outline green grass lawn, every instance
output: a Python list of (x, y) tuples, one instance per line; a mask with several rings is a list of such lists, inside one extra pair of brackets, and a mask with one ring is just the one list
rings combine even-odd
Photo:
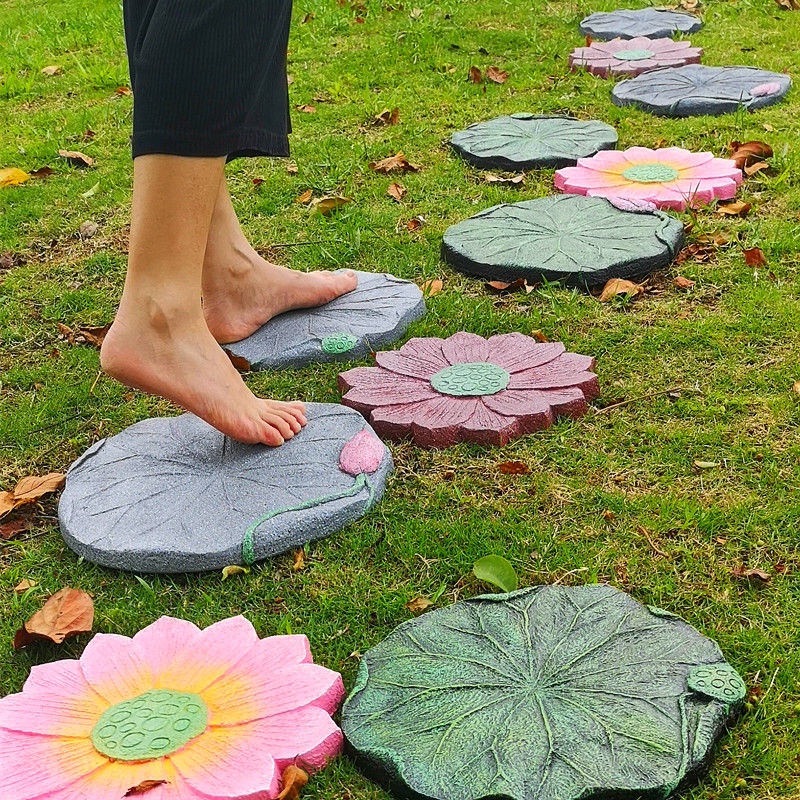
[[(96, 607), (95, 630), (130, 635), (164, 613), (205, 625), (232, 614), (245, 613), (262, 635), (291, 632), (308, 634), (317, 661), (342, 672), (349, 688), (361, 654), (412, 615), (405, 603), (440, 591), (440, 606), (485, 590), (469, 573), (474, 560), (490, 552), (506, 555), (524, 584), (607, 582), (682, 616), (715, 640), (752, 689), (742, 721), (721, 743), (709, 777), (687, 795), (698, 800), (800, 798), (800, 549), (800, 396), (791, 389), (800, 378), (800, 170), (798, 89), (779, 105), (751, 114), (671, 120), (611, 105), (611, 83), (567, 69), (569, 51), (583, 42), (577, 22), (590, 11), (614, 9), (614, 1), (415, 0), (402, 4), (296, 0), (289, 68), (293, 106), (313, 105), (316, 113), (294, 112), (293, 174), (281, 160), (238, 160), (228, 167), (236, 207), (254, 244), (278, 261), (298, 269), (350, 267), (445, 283), (409, 336), (446, 336), (463, 329), (482, 334), (540, 331), (573, 351), (596, 355), (602, 393), (588, 415), (498, 449), (464, 446), (425, 452), (406, 443), (391, 446), (397, 467), (383, 502), (362, 521), (308, 548), (306, 569), (294, 573), (291, 554), (263, 563), (247, 575), (131, 576), (79, 562), (58, 536), (55, 500), (43, 501), (31, 532), (0, 544), (0, 692), (19, 691), (31, 664), (79, 655), (88, 637), (12, 653), (12, 633), (52, 593), (66, 585), (92, 592)], [(124, 275), (131, 175), (128, 146), (133, 98), (115, 91), (128, 83), (118, 2), (110, 0), (0, 0), (0, 167), (53, 168), (55, 173), (0, 193), (0, 387), (0, 489), (28, 474), (62, 471), (93, 442), (148, 416), (178, 413), (170, 404), (126, 389), (99, 375), (98, 353), (61, 340), (58, 327), (111, 322)], [(728, 242), (708, 261), (689, 260), (651, 282), (652, 291), (634, 302), (603, 304), (586, 294), (547, 285), (528, 294), (494, 295), (439, 263), (439, 245), (444, 228), (494, 203), (544, 196), (552, 191), (552, 172), (529, 173), (523, 187), (489, 184), (445, 146), (450, 133), (470, 123), (517, 111), (565, 112), (606, 121), (619, 129), (620, 147), (673, 144), (726, 156), (730, 140), (764, 139), (774, 147), (773, 172), (748, 178), (739, 195), (753, 206), (747, 218), (725, 218), (708, 209), (682, 216), (693, 225), (689, 240), (720, 233)], [(800, 12), (783, 12), (773, 0), (707, 0), (704, 29), (691, 37), (709, 65), (744, 64), (787, 73), (796, 68)], [(337, 402), (337, 364), (246, 377), (253, 390), (277, 398)], [(387, 798), (343, 758), (311, 781), (303, 797), (338, 800)], [(385, 193), (395, 176), (375, 174), (367, 164), (400, 151), (424, 169), (398, 178), (409, 190), (400, 204)], [(348, 195), (354, 201), (327, 218), (294, 201), (305, 191)], [(469, 66), (507, 69), (507, 83), (476, 85), (466, 80)], [(79, 150), (97, 160), (89, 170), (70, 167), (57, 150)], [(733, 575), (738, 568), (765, 570), (771, 580), (758, 586)], [(497, 465), (508, 460), (524, 460), (531, 474), (503, 475)], [(748, 268), (741, 250), (761, 247), (768, 265)], [(373, 126), (375, 114), (398, 107), (399, 125)], [(100, 225), (92, 239), (77, 235), (84, 220)], [(696, 282), (688, 291), (672, 285), (678, 273)], [(38, 584), (21, 595), (12, 590), (23, 578)], [(404, 226), (415, 215), (427, 223), (414, 233)], [(57, 64), (64, 72), (48, 78), (40, 71)], [(602, 414), (598, 409), (625, 400), (633, 401)]]

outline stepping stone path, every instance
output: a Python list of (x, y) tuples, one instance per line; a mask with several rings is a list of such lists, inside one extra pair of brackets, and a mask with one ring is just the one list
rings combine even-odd
[(575, 48), (569, 58), (569, 63), (572, 68), (585, 68), (591, 73), (604, 78), (623, 76), (635, 76), (658, 68), (677, 67), (692, 63), (699, 63), (703, 52), (701, 48), (692, 47), (690, 41), (674, 41), (669, 38), (657, 38), (637, 37), (632, 39), (617, 38), (607, 42), (592, 42), (589, 46)]
[(581, 587), (540, 586), (508, 594), (478, 597), (436, 610), (402, 624), (362, 657), (355, 685), (343, 708), (342, 729), (363, 771), (401, 797), (461, 800), (501, 797), (511, 800), (582, 800), (627, 796), (661, 800), (693, 779), (709, 760), (714, 743), (742, 705), (746, 686), (715, 644), (677, 616), (641, 604), (610, 586), (590, 585)]
[(716, 115), (735, 112), (740, 107), (753, 110), (777, 103), (785, 96), (791, 85), (790, 76), (750, 67), (714, 67), (691, 64), (683, 67), (656, 70), (619, 83), (612, 90), (612, 101), (619, 106), (632, 105), (659, 116), (680, 117), (709, 114)]
[(452, 135), (450, 144), (463, 158), (477, 167), (510, 170), (522, 170), (560, 167), (576, 163), (578, 158), (592, 155), (600, 150), (614, 149), (619, 139), (614, 127), (598, 121), (584, 121), (562, 116), (538, 116), (527, 113), (517, 113), (473, 125)]
[(358, 272), (358, 285), (355, 290), (320, 307), (291, 311), (275, 317), (246, 339), (224, 346), (234, 356), (246, 359), (252, 369), (261, 370), (303, 366), (309, 363), (356, 359), (397, 340), (411, 323), (425, 315), (425, 305), (421, 290), (413, 283), (385, 274)]
[(582, 35), (602, 40), (608, 40), (616, 38), (630, 39), (642, 36), (657, 38), (671, 37), (678, 33), (683, 34), (694, 33), (702, 27), (702, 22), (698, 17), (688, 14), (666, 10), (648, 8), (639, 10), (620, 10), (609, 12), (596, 12), (583, 19), (580, 24), (580, 31)]
[(385, 481), (393, 466), (390, 454), (357, 413), (339, 405), (307, 403), (308, 424), (301, 433), (278, 448), (238, 444), (192, 415), (144, 420), (114, 436), (97, 442), (70, 467), (59, 507), (59, 520), (64, 541), (78, 554), (100, 565), (140, 572), (176, 573), (219, 569), (232, 564), (250, 563), (331, 534), (364, 515), (383, 494)]
[(502, 445), (519, 436), (549, 427), (557, 416), (579, 417), (587, 411), (587, 400), (599, 395), (599, 383), (592, 370), (595, 362), (592, 357), (566, 352), (562, 343), (541, 343), (520, 333), (501, 334), (485, 339), (472, 333), (460, 332), (444, 340), (436, 338), (413, 338), (397, 351), (379, 352), (375, 357), (378, 366), (354, 368), (339, 375), (339, 385), (344, 394), (342, 403), (364, 414), (380, 436), (390, 439), (409, 437), (419, 446), (441, 448), (461, 442), (473, 442), (486, 445)]
[(677, 219), (656, 211), (633, 212), (620, 209), (605, 199), (572, 195), (552, 196), (510, 204), (493, 206), (447, 229), (442, 243), (442, 258), (455, 269), (466, 274), (501, 280), (525, 278), (529, 281), (559, 281), (567, 285), (585, 288), (604, 284), (610, 277), (635, 277), (669, 265), (680, 250), (684, 240), (683, 225)]

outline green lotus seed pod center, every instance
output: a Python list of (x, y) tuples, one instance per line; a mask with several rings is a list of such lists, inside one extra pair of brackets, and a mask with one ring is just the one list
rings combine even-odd
[(687, 683), (689, 689), (729, 704), (741, 701), (746, 696), (746, 685), (735, 669), (726, 663), (718, 663), (718, 664), (704, 665), (693, 668), (688, 674)]
[(509, 385), (510, 375), (506, 370), (494, 364), (486, 362), (468, 362), (450, 366), (434, 374), (430, 379), (431, 386), (439, 393), (454, 396), (482, 396), (495, 394), (505, 389)]
[(615, 58), (620, 60), (629, 61), (645, 60), (650, 58), (654, 55), (653, 51), (642, 49), (632, 49), (628, 50), (617, 51), (614, 55)]
[(633, 182), (650, 183), (660, 183), (669, 182), (677, 179), (680, 173), (677, 169), (662, 163), (648, 163), (635, 165), (623, 171), (622, 176), (626, 179)]
[(102, 715), (91, 731), (91, 742), (98, 752), (114, 760), (123, 761), (146, 761), (170, 754), (180, 749), (206, 729), (208, 720), (208, 709), (201, 697), (196, 694), (165, 689), (151, 690), (129, 700), (114, 705)]
[(358, 342), (358, 338), (348, 333), (337, 333), (322, 339), (321, 346), (323, 352), (330, 354), (341, 354), (346, 353), (352, 350)]

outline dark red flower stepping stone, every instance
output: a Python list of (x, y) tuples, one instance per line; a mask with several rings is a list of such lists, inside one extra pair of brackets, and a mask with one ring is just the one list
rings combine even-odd
[(556, 195), (517, 203), (494, 206), (448, 228), (444, 235), (441, 252), (444, 261), (460, 272), (489, 279), (510, 280), (525, 278), (532, 282), (547, 280), (584, 288), (601, 285), (613, 277), (638, 277), (670, 264), (681, 248), (684, 240), (683, 225), (679, 220), (659, 211), (633, 211), (620, 209), (604, 198), (573, 195)]
[(450, 144), (464, 159), (478, 167), (508, 170), (525, 170), (537, 168), (556, 168), (575, 164), (578, 158), (594, 155), (600, 150), (614, 149), (619, 139), (614, 127), (598, 121), (585, 121), (563, 116), (538, 116), (528, 113), (517, 113), (472, 125), (452, 135)]
[(662, 800), (695, 780), (710, 760), (714, 745), (741, 708), (747, 687), (715, 643), (675, 615), (640, 603), (608, 585), (590, 585), (581, 587), (539, 586), (503, 595), (489, 595), (466, 600), (403, 623), (362, 657), (355, 683), (342, 711), (342, 730), (361, 770), (400, 797), (433, 800), (606, 800), (617, 797)]
[(430, 338), (411, 338), (400, 350), (376, 353), (377, 366), (351, 369), (339, 375), (339, 386), (344, 394), (342, 403), (364, 414), (380, 437), (396, 440), (408, 436), (419, 446), (442, 448), (461, 442), (473, 442), (486, 445), (502, 445), (519, 436), (549, 427), (557, 416), (579, 417), (587, 411), (587, 400), (599, 395), (598, 378), (592, 371), (595, 361), (592, 357), (566, 352), (563, 343), (541, 343), (520, 333), (499, 334), (488, 339), (462, 331), (446, 339)]
[(596, 12), (584, 18), (580, 24), (581, 34), (602, 40), (621, 38), (629, 39), (641, 36), (656, 38), (672, 37), (676, 34), (688, 34), (698, 31), (702, 26), (702, 21), (697, 17), (689, 14), (662, 9), (647, 8), (638, 10), (618, 10), (610, 12)]
[(659, 116), (678, 117), (732, 113), (741, 107), (751, 111), (780, 102), (791, 86), (791, 78), (787, 75), (749, 67), (712, 67), (696, 64), (690, 64), (682, 67), (654, 70), (617, 84), (612, 91), (612, 101), (619, 106), (631, 105)]

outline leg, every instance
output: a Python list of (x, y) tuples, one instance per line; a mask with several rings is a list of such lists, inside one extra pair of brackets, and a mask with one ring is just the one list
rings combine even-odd
[(275, 402), (254, 397), (208, 330), (202, 313), (201, 290), (204, 252), (219, 187), (223, 180), (224, 158), (191, 158), (168, 155), (144, 155), (134, 159), (134, 185), (128, 271), (118, 314), (101, 350), (102, 369), (125, 384), (167, 398), (200, 417), (224, 433), (242, 442), (279, 445), (299, 431), (305, 422), (302, 403)]
[(304, 273), (273, 264), (265, 260), (251, 247), (241, 231), (224, 178), (220, 183), (212, 218), (205, 253), (202, 284), (205, 316), (210, 331), (219, 343), (237, 341), (251, 334), (272, 317), (289, 310), (322, 305), (355, 288), (357, 281), (355, 274), (347, 271), (339, 273), (323, 271)]

